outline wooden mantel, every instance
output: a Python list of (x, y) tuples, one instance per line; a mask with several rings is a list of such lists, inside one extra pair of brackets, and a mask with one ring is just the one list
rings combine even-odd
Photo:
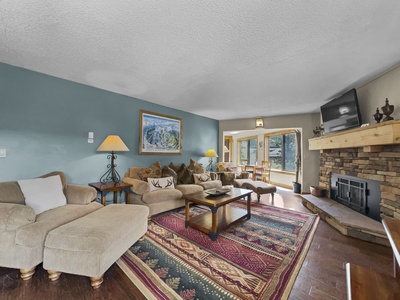
[(381, 147), (380, 146), (392, 144), (400, 144), (400, 120), (393, 120), (358, 128), (335, 133), (328, 134), (324, 136), (309, 139), (309, 150), (319, 150), (332, 149), (347, 148), (364, 147), (366, 152), (371, 152), (380, 151)]

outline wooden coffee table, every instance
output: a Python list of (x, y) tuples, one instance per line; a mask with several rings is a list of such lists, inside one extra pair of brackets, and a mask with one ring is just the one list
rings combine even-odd
[[(232, 188), (231, 191), (226, 194), (219, 196), (211, 196), (203, 192), (199, 192), (191, 194), (185, 195), (185, 227), (190, 226), (208, 234), (214, 242), (217, 238), (219, 233), (229, 227), (243, 219), (250, 219), (251, 215), (251, 198), (250, 196), (253, 191), (245, 189), (236, 188)], [(200, 215), (190, 218), (190, 203), (206, 206), (210, 208), (210, 211)], [(227, 204), (243, 198), (247, 197), (247, 210), (235, 207), (231, 207), (226, 205)]]

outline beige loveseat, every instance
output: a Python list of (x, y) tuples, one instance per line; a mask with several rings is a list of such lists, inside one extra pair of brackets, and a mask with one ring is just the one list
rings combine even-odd
[(45, 211), (36, 215), (34, 209), (29, 206), (25, 205), (25, 198), (18, 182), (4, 182), (0, 183), (0, 266), (20, 269), (21, 277), (25, 280), (30, 279), (34, 273), (37, 265), (43, 262), (44, 245), (47, 234), (52, 230), (62, 225), (86, 215), (103, 207), (100, 203), (92, 202), (98, 196), (94, 188), (87, 186), (80, 186), (67, 184), (65, 176), (62, 172), (52, 172), (41, 177), (48, 177), (56, 175), (60, 175), (64, 195), (68, 204)]
[[(208, 180), (202, 181), (201, 178), (205, 171), (201, 165), (192, 160), (188, 167), (184, 164), (175, 167), (172, 163), (168, 166), (161, 167), (159, 161), (148, 168), (142, 167), (131, 167), (123, 179), (124, 182), (132, 184), (131, 191), (131, 204), (147, 205), (150, 210), (149, 216), (184, 206), (185, 202), (183, 196), (189, 194), (205, 190), (206, 189), (218, 188), (222, 186), (222, 182), (216, 178), (215, 172), (210, 174)], [(149, 178), (165, 178), (172, 177), (174, 182), (173, 188), (161, 188), (152, 190), (151, 183), (146, 180)], [(194, 178), (197, 174), (200, 179), (195, 183)]]
[(223, 185), (234, 185), (235, 178), (236, 179), (248, 179), (250, 174), (247, 172), (242, 171), (241, 167), (236, 165), (235, 163), (229, 162), (217, 162), (216, 165), (217, 170)]

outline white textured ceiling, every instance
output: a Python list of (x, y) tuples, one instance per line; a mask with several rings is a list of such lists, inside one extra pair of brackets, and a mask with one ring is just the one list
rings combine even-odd
[(363, 83), (400, 62), (400, 0), (280, 0), (275, 1), (233, 0), (200, 1), (196, 0), (94, 1), (71, 0), (67, 1), (41, 0), (0, 0), (0, 62), (25, 68), (219, 120), (314, 112), (327, 100)]

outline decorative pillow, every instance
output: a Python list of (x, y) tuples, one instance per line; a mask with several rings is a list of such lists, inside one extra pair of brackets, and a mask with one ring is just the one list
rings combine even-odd
[(186, 165), (182, 163), (181, 167), (177, 173), (178, 179), (178, 183), (183, 184), (190, 184), (194, 183), (193, 175), (193, 171), (188, 169)]
[(140, 179), (147, 182), (149, 177), (152, 178), (161, 178), (162, 174), (162, 170), (160, 162), (157, 162), (152, 165), (152, 166), (148, 168), (144, 168), (138, 172), (138, 175)]
[(26, 180), (19, 180), (18, 183), (25, 198), (26, 205), (32, 207), (36, 214), (37, 215), (45, 211), (62, 206), (67, 204), (66, 198), (63, 192), (63, 189), (61, 179), (59, 175), (42, 178), (38, 178)]
[(173, 181), (173, 177), (155, 178), (149, 178), (151, 177), (147, 178), (149, 184), (150, 190), (149, 188), (150, 193), (152, 191), (163, 189), (174, 189), (175, 187)]
[(206, 172), (206, 170), (202, 164), (197, 162), (192, 159), (190, 159), (190, 166), (189, 164), (188, 169), (193, 171), (194, 174), (201, 174)]
[(170, 175), (173, 179), (174, 185), (177, 185), (177, 173), (171, 168), (167, 166), (164, 166), (162, 169), (162, 177), (170, 177)]
[(169, 166), (169, 168), (170, 168), (176, 172), (176, 173), (180, 170), (181, 166), (178, 166), (174, 164), (171, 162)]
[(194, 179), (194, 183), (196, 184), (201, 183), (207, 181), (211, 181), (210, 173), (202, 173), (200, 174), (193, 174)]

